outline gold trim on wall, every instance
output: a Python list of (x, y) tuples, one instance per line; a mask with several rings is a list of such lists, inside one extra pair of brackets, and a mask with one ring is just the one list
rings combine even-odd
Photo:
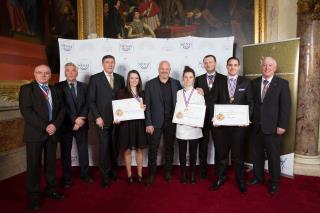
[(266, 34), (266, 0), (254, 0), (254, 42), (256, 43), (260, 43), (265, 42)]
[(78, 24), (77, 22), (78, 30), (78, 39), (85, 39), (84, 26), (84, 13), (83, 0), (77, 0), (77, 18), (78, 18), (77, 20)]
[(104, 36), (103, 21), (103, 8), (104, 10), (103, 0), (96, 0), (95, 3), (96, 8), (95, 6), (95, 8), (96, 12), (95, 10), (96, 18), (96, 24), (97, 36), (102, 38)]

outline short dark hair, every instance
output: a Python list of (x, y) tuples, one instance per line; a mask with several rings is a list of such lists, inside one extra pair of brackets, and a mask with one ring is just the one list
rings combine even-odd
[(206, 55), (203, 59), (203, 60), (207, 58), (212, 57), (216, 63), (216, 57), (213, 55)]
[(103, 55), (102, 62), (103, 64), (104, 60), (111, 58), (112, 59), (115, 61), (115, 57), (111, 55), (105, 55), (104, 57)]
[(185, 66), (184, 68), (183, 75), (184, 78), (185, 73), (192, 73), (195, 78), (195, 72), (191, 67), (187, 66)]
[(227, 66), (229, 62), (231, 60), (236, 60), (240, 66), (240, 62), (239, 58), (233, 56), (227, 59)]

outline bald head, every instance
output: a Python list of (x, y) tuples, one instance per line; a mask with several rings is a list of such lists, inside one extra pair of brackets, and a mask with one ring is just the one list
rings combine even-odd
[(169, 79), (169, 75), (171, 70), (170, 63), (168, 61), (164, 60), (159, 63), (158, 73), (159, 71), (159, 76), (160, 80), (164, 80), (165, 81)]
[(41, 64), (43, 65), (39, 65), (35, 67), (34, 72), (35, 80), (39, 83), (43, 84), (47, 84), (49, 81), (51, 77), (51, 70), (47, 65)]
[(272, 77), (276, 71), (277, 69), (277, 64), (276, 60), (272, 57), (268, 56), (269, 57), (264, 57), (261, 62), (261, 64), (260, 66), (263, 77), (267, 79)]

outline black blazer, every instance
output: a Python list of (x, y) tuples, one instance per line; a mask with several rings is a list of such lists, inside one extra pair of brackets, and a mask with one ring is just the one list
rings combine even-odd
[(52, 120), (53, 121), (49, 122), (48, 108), (47, 101), (42, 91), (39, 87), (37, 82), (33, 81), (31, 83), (21, 86), (19, 96), (19, 105), (20, 111), (25, 121), (24, 134), (24, 140), (28, 142), (38, 141), (42, 141), (47, 140), (49, 136), (46, 131), (46, 127), (51, 123), (55, 126), (57, 130), (55, 134), (51, 136), (54, 140), (58, 140), (59, 136), (58, 134), (62, 124), (64, 117), (65, 112), (61, 98), (58, 91), (53, 87), (49, 85), (51, 93), (53, 105), (52, 112)]
[(261, 129), (264, 134), (276, 134), (276, 128), (279, 127), (284, 129), (288, 129), (290, 115), (291, 105), (291, 99), (288, 81), (280, 78), (276, 76), (274, 76), (265, 95), (263, 103), (261, 103), (261, 85), (262, 77), (257, 78), (252, 81), (252, 86), (254, 105), (253, 117), (253, 121), (254, 129), (258, 129), (261, 124)]
[(87, 100), (92, 114), (94, 119), (95, 120), (101, 116), (103, 120), (106, 128), (110, 127), (113, 121), (112, 100), (116, 100), (116, 94), (119, 89), (123, 89), (125, 86), (125, 82), (123, 77), (119, 74), (113, 73), (114, 81), (114, 88), (112, 89), (106, 76), (103, 70), (102, 72), (96, 74), (91, 76), (90, 79), (88, 89)]
[[(62, 131), (71, 131), (74, 126), (76, 118), (80, 116), (88, 118), (87, 117), (89, 108), (86, 100), (87, 92), (87, 85), (84, 83), (77, 81), (76, 87), (77, 91), (77, 95), (76, 100), (73, 100), (73, 99), (70, 88), (67, 81), (66, 80), (55, 84), (55, 86), (58, 90), (59, 91), (65, 106), (65, 112), (66, 112), (64, 121)], [(80, 127), (86, 129), (88, 128), (88, 123), (86, 122), (84, 126)]]
[(219, 85), (224, 83), (227, 78), (227, 77), (223, 75), (216, 72), (215, 79), (213, 84), (211, 90), (209, 89), (207, 81), (207, 75), (206, 73), (195, 78), (195, 88), (201, 88), (204, 92), (204, 97), (206, 105), (206, 112), (204, 124), (207, 126), (213, 125), (211, 121), (214, 113), (214, 104), (218, 103), (218, 99), (219, 89), (223, 86), (219, 86)]
[(221, 84), (220, 83), (221, 88), (219, 88), (219, 91), (217, 104), (226, 104), (245, 105), (249, 105), (249, 116), (251, 121), (253, 110), (253, 101), (252, 94), (251, 81), (248, 79), (242, 76), (238, 76), (237, 81), (236, 87), (234, 95), (234, 101), (230, 104), (230, 100), (228, 88), (228, 79), (224, 78)]
[[(161, 128), (163, 124), (164, 120), (164, 107), (163, 100), (160, 83), (159, 77), (150, 80), (146, 83), (145, 88), (145, 97), (146, 113), (146, 117), (145, 122), (147, 127), (148, 126), (152, 125), (156, 128)], [(169, 78), (171, 84), (172, 98), (172, 102), (174, 107), (176, 103), (176, 101), (177, 91), (181, 89), (182, 89), (181, 85), (179, 81), (172, 78)]]

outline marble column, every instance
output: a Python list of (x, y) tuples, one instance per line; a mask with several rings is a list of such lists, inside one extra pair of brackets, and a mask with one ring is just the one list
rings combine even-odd
[(86, 38), (97, 38), (96, 21), (96, 0), (88, 0), (84, 1), (84, 10), (85, 28), (85, 35), (87, 35)]
[(297, 35), (300, 39), (299, 77), (298, 86), (298, 98), (296, 132), (296, 144), (295, 151), (296, 155), (295, 160), (297, 167), (306, 168), (311, 165), (312, 169), (318, 169), (310, 173), (310, 175), (320, 175), (320, 158), (318, 149), (319, 141), (320, 106), (320, 36), (320, 3), (317, 4), (310, 0), (298, 0), (298, 22)]

